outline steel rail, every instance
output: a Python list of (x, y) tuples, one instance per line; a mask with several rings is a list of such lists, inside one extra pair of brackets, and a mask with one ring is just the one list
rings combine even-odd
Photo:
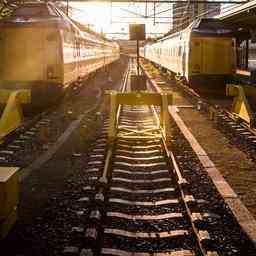
[[(104, 186), (100, 186), (99, 189), (98, 194), (103, 194), (104, 192), (105, 187), (108, 183), (108, 179), (109, 171), (113, 155), (114, 148), (112, 143), (108, 149), (106, 155), (105, 163), (104, 166), (102, 175), (100, 179), (99, 180), (99, 184), (103, 185)], [(128, 77), (129, 71), (129, 66), (125, 74), (120, 88), (121, 92), (125, 91), (127, 84)], [(117, 116), (119, 116), (121, 108), (120, 104), (118, 107), (117, 114)]]
[[(256, 136), (256, 128), (249, 127), (251, 126), (243, 120), (238, 117), (235, 113), (233, 113), (227, 109), (218, 104), (210, 103), (207, 99), (203, 98), (191, 88), (187, 86), (184, 82), (175, 77), (176, 82), (180, 87), (185, 94), (192, 97), (192, 99), (202, 106), (203, 106), (208, 112), (211, 107), (218, 115), (224, 115), (235, 123), (245, 129), (253, 135)], [(163, 76), (169, 81), (169, 77), (166, 77), (166, 75)], [(142, 69), (144, 73), (145, 72), (143, 67)]]
[[(198, 246), (203, 256), (207, 256), (209, 252), (203, 246), (201, 242), (200, 233), (200, 232), (196, 227), (194, 219), (192, 214), (193, 214), (186, 199), (188, 197), (182, 188), (188, 185), (187, 181), (182, 177), (182, 174), (180, 170), (174, 155), (173, 152), (168, 149), (168, 143), (165, 139), (164, 132), (161, 128), (162, 138), (162, 142), (164, 151), (169, 162), (169, 165), (174, 167), (173, 169), (173, 173), (174, 173), (176, 177), (179, 190), (189, 218), (191, 223), (192, 228), (197, 241)], [(159, 115), (158, 114), (155, 108), (156, 107), (151, 106), (152, 111), (158, 123), (160, 123)], [(161, 92), (159, 88), (155, 87), (155, 85), (151, 83), (151, 85), (157, 92)], [(191, 195), (190, 198), (194, 198)]]
[[(210, 168), (209, 165), (211, 162), (210, 158), (206, 155), (198, 142), (190, 135), (186, 131), (187, 127), (178, 120), (181, 119), (177, 116), (173, 116), (174, 119), (191, 146), (196, 153), (198, 158), (205, 169), (205, 170), (215, 185), (218, 191), (225, 202), (228, 206), (235, 217), (244, 233), (250, 238), (255, 247), (255, 235), (256, 223), (253, 217), (241, 201), (240, 201), (235, 193), (222, 176), (214, 165), (214, 163)], [(158, 86), (155, 81), (151, 79), (150, 74), (142, 68), (144, 72), (151, 82), (151, 86), (158, 87), (158, 90), (162, 90)], [(190, 96), (193, 96), (197, 99), (201, 97), (196, 94), (192, 95), (193, 91), (183, 85), (185, 90), (184, 91), (189, 93)], [(229, 121), (224, 120), (227, 124), (231, 122), (230, 119), (233, 118), (233, 114), (230, 114), (227, 110), (226, 116), (230, 115)], [(252, 129), (242, 122), (241, 127)], [(220, 114), (224, 117), (223, 110), (219, 110)], [(256, 136), (248, 136), (255, 140)], [(234, 124), (238, 122), (234, 119)], [(172, 111), (169, 113), (173, 115)], [(239, 125), (237, 123), (236, 127)], [(214, 170), (214, 173), (211, 171)]]
[[(205, 230), (201, 230), (197, 228), (195, 223), (198, 221), (203, 221), (200, 213), (191, 210), (190, 205), (195, 206), (195, 200), (193, 196), (189, 193), (187, 189), (189, 184), (183, 177), (175, 158), (174, 154), (168, 149), (168, 141), (166, 141), (165, 135), (163, 130), (160, 126), (160, 121), (159, 116), (155, 107), (153, 106), (149, 106), (153, 114), (153, 118), (155, 122), (159, 127), (161, 136), (159, 145), (164, 150), (162, 151), (166, 158), (166, 163), (169, 168), (168, 172), (172, 176), (174, 175), (177, 185), (178, 189), (178, 193), (182, 199), (182, 203), (184, 206), (187, 213), (188, 219), (189, 217), (191, 227), (193, 231), (193, 235), (196, 239), (198, 245), (196, 246), (203, 256), (209, 255), (210, 250), (208, 250), (203, 246), (202, 242), (206, 240), (210, 240), (209, 233)], [(111, 175), (110, 171), (113, 171), (111, 167), (113, 160), (116, 145), (115, 141), (108, 145), (108, 149), (106, 154), (104, 166), (103, 173), (99, 181), (99, 188), (96, 195), (95, 199), (101, 199), (105, 200), (104, 192), (106, 192), (106, 187), (109, 182), (108, 177), (112, 176)], [(132, 204), (140, 206), (150, 206), (157, 205), (156, 202), (138, 202), (126, 200), (115, 198), (110, 198), (109, 201), (111, 203)], [(123, 235), (129, 237), (138, 237), (138, 234), (139, 233), (133, 233), (123, 230), (112, 229), (108, 229), (104, 228), (104, 233)], [(128, 85), (127, 81), (130, 70), (127, 70), (124, 81), (121, 91), (124, 92)], [(115, 181), (130, 182), (140, 182), (140, 180), (133, 180), (120, 178)], [(118, 124), (120, 119), (122, 106), (119, 104), (117, 112), (118, 112), (117, 116)], [(157, 203), (161, 204), (177, 202), (173, 200), (165, 200)], [(147, 234), (151, 237), (156, 236), (162, 237), (161, 236), (151, 233), (153, 234)], [(147, 237), (145, 232), (139, 234), (142, 237)], [(215, 252), (210, 252), (214, 255), (219, 255)], [(133, 168), (136, 165), (132, 164)], [(187, 231), (184, 231), (184, 235)], [(129, 193), (128, 189), (126, 192)], [(144, 166), (146, 164), (141, 164)]]

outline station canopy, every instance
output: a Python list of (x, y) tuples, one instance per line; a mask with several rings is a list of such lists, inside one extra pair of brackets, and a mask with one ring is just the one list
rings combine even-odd
[(256, 31), (256, 0), (254, 0), (244, 4), (236, 7), (224, 13), (217, 16), (216, 17), (229, 26), (236, 30), (236, 35), (239, 37), (255, 37)]

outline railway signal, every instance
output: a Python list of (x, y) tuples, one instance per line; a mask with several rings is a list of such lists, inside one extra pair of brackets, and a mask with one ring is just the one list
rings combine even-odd
[(145, 24), (130, 24), (129, 26), (130, 40), (136, 40), (137, 42), (137, 74), (139, 77), (139, 41), (141, 40), (145, 40)]

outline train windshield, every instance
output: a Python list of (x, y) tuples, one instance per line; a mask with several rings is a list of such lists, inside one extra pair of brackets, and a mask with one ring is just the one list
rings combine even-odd
[(30, 5), (32, 6), (24, 6), (15, 10), (14, 15), (14, 16), (23, 17), (40, 17), (51, 16), (54, 14), (52, 13), (51, 13), (46, 5), (38, 5), (34, 6)]
[(192, 28), (193, 32), (196, 32), (202, 34), (210, 34), (225, 35), (233, 33), (231, 29), (226, 27), (221, 21), (214, 19), (198, 19), (193, 23)]

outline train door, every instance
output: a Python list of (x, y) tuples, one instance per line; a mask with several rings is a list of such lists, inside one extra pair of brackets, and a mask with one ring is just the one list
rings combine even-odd
[(239, 42), (237, 42), (237, 65), (239, 69), (246, 70), (248, 69), (248, 40), (244, 40)]
[(180, 45), (181, 49), (181, 64), (182, 76), (184, 76), (185, 78), (186, 70), (186, 61), (187, 57), (186, 56), (187, 54), (184, 41), (182, 42), (181, 43), (181, 47)]
[(81, 55), (81, 39), (78, 37), (76, 37), (76, 42), (77, 58), (77, 70), (78, 78), (82, 77), (81, 76), (82, 70)]
[(46, 64), (46, 68), (47, 80), (55, 80), (59, 78), (60, 78), (60, 73), (61, 71), (59, 69), (60, 65), (57, 65), (60, 63), (61, 57), (60, 46), (61, 42), (60, 41), (60, 37), (56, 30), (47, 30), (46, 33), (46, 43), (45, 50), (46, 48), (45, 56), (47, 56)]
[(190, 52), (189, 65), (188, 73), (192, 75), (198, 74), (201, 72), (202, 58), (202, 43), (200, 38), (191, 38), (190, 47), (189, 47)]

